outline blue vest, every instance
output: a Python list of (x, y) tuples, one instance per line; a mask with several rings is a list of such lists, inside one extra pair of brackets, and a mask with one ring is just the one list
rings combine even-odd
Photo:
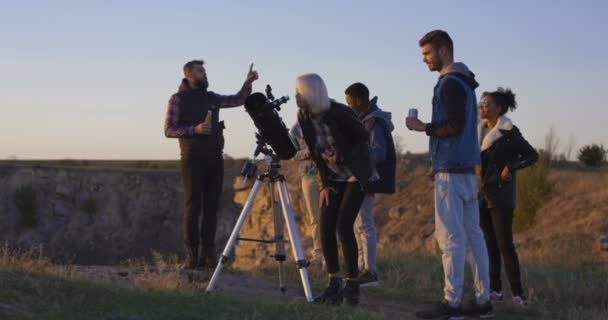
[(480, 164), (480, 151), (477, 134), (477, 102), (474, 90), (466, 83), (462, 79), (450, 74), (448, 74), (441, 78), (435, 89), (432, 104), (433, 105), (432, 122), (437, 123), (447, 121), (447, 116), (446, 109), (441, 97), (441, 90), (447, 79), (453, 79), (458, 81), (464, 88), (467, 96), (465, 110), (465, 125), (460, 135), (443, 138), (431, 136), (429, 143), (429, 154), (433, 172), (468, 173), (474, 173), (475, 166)]

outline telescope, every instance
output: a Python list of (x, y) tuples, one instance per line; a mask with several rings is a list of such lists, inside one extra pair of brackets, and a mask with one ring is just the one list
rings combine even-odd
[(280, 160), (287, 160), (293, 158), (297, 151), (296, 143), (290, 137), (288, 129), (279, 115), (280, 106), (289, 100), (288, 95), (275, 100), (270, 85), (266, 86), (266, 95), (259, 92), (254, 93), (247, 97), (245, 104), (245, 109), (252, 119), (258, 131), (261, 140), (268, 144)]

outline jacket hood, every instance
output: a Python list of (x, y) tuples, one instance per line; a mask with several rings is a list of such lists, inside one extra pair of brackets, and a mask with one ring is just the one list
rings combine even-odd
[(394, 131), (394, 126), (392, 122), (392, 116), (391, 112), (386, 112), (382, 110), (377, 106), (377, 102), (378, 98), (376, 96), (370, 100), (368, 112), (361, 118), (363, 122), (371, 118), (376, 118), (377, 121), (381, 121), (390, 132)]
[(458, 77), (467, 83), (472, 89), (476, 89), (479, 85), (475, 78), (475, 74), (462, 62), (457, 62), (448, 66), (447, 72), (440, 77), (450, 74)]

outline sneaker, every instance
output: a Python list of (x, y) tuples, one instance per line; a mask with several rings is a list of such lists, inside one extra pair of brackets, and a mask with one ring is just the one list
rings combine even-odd
[(502, 302), (503, 300), (503, 294), (499, 291), (491, 291), (490, 296), (490, 300), (493, 302)]
[(527, 296), (522, 294), (523, 295), (518, 295), (513, 297), (513, 300), (515, 304), (525, 307), (526, 306), (529, 304), (529, 300)]
[(464, 318), (463, 314), (460, 307), (454, 307), (450, 306), (446, 300), (443, 301), (433, 306), (426, 310), (416, 312), (416, 317), (424, 319), (434, 319), (457, 320), (463, 320)]
[(365, 287), (378, 286), (379, 282), (377, 274), (375, 271), (366, 270), (359, 274), (361, 275), (358, 277), (358, 281), (360, 285), (360, 287)]
[(475, 298), (473, 298), (463, 304), (462, 310), (464, 315), (471, 317), (477, 317), (481, 319), (490, 319), (495, 317), (491, 300), (489, 300), (483, 304), (479, 304)]
[(329, 277), (328, 284), (324, 291), (319, 295), (314, 298), (314, 303), (322, 304), (337, 305), (341, 304), (343, 300), (342, 288), (342, 278), (338, 277)]

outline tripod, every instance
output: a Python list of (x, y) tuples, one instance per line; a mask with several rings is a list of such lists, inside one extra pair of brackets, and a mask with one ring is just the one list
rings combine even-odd
[[(211, 292), (214, 288), (224, 265), (227, 261), (230, 254), (237, 240), (267, 243), (274, 243), (276, 251), (275, 259), (279, 264), (279, 282), (281, 291), (285, 293), (285, 272), (284, 263), (286, 259), (285, 249), (284, 228), (286, 224), (292, 249), (300, 275), (305, 295), (308, 302), (312, 302), (313, 298), (306, 268), (309, 262), (305, 260), (290, 200), (288, 194), (284, 176), (279, 173), (280, 165), (279, 160), (270, 148), (266, 147), (262, 137), (257, 134), (258, 146), (254, 155), (254, 159), (261, 152), (266, 155), (265, 160), (268, 164), (268, 170), (264, 173), (260, 174), (255, 182), (220, 258), (218, 264), (205, 291)], [(238, 235), (254, 202), (256, 196), (264, 181), (268, 179), (271, 196), (271, 206), (273, 214), (275, 235), (274, 240), (266, 240), (239, 238)], [(245, 176), (254, 176), (255, 166), (254, 161), (245, 165), (244, 172), (249, 171)], [(275, 193), (275, 185), (280, 201), (280, 208)]]

